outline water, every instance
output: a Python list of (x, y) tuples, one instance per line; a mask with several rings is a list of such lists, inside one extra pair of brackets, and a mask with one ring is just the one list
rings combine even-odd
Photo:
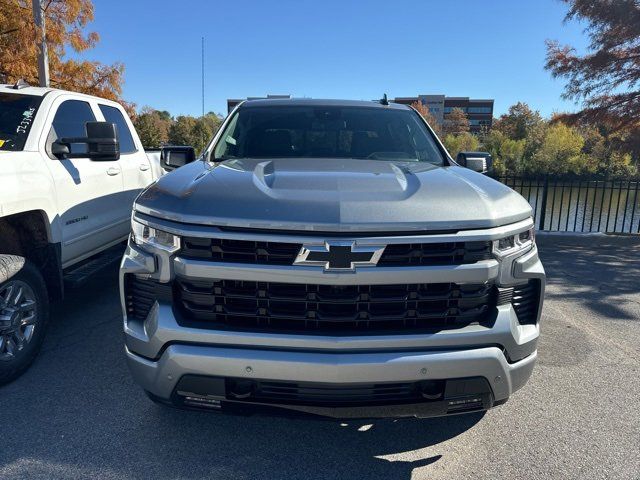
[(640, 233), (640, 181), (634, 180), (610, 181), (596, 180), (548, 181), (547, 200), (544, 218), (544, 226), (540, 225), (543, 201), (544, 179), (534, 180), (509, 177), (501, 180), (525, 197), (532, 206), (536, 220), (536, 227), (541, 230), (558, 231), (636, 233)]

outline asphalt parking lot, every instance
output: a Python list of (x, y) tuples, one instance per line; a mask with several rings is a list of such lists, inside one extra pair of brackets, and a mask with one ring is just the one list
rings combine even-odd
[(41, 357), (23, 377), (0, 390), (0, 479), (50, 478), (175, 478), (282, 479), (537, 478), (640, 478), (640, 237), (589, 236), (577, 238), (545, 236), (538, 241), (549, 278), (538, 364), (530, 382), (504, 405), (487, 413), (445, 418), (342, 422), (325, 420), (255, 416), (241, 417), (167, 409), (155, 406), (131, 380), (124, 361), (116, 268), (105, 271), (54, 308), (51, 327)]

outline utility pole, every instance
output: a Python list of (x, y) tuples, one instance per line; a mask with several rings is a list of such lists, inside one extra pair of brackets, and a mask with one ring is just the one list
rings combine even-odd
[(202, 46), (201, 53), (202, 57), (201, 59), (202, 63), (201, 67), (202, 79), (201, 78), (202, 86), (202, 115), (204, 118), (205, 112), (205, 101), (204, 94), (205, 96), (204, 69), (205, 62), (204, 55), (204, 42), (205, 40), (203, 36), (202, 38)]
[(49, 75), (48, 56), (46, 40), (45, 19), (41, 5), (41, 0), (32, 0), (32, 5), (34, 21), (37, 28), (38, 48), (38, 71), (39, 87), (49, 87)]

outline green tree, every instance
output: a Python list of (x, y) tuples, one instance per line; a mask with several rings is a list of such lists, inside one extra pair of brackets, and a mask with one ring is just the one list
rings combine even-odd
[(467, 132), (456, 135), (452, 134), (448, 134), (443, 138), (443, 142), (449, 153), (455, 158), (458, 153), (462, 151), (477, 151), (480, 146), (480, 141), (476, 136), (468, 132)]
[(201, 153), (217, 131), (221, 124), (221, 119), (215, 114), (209, 113), (204, 116), (197, 119), (192, 133), (193, 137), (193, 145), (197, 152)]
[(576, 173), (587, 173), (595, 171), (594, 160), (583, 152), (585, 140), (576, 129), (559, 122), (547, 128), (540, 149), (533, 154), (531, 162), (527, 165), (527, 169), (533, 173), (553, 173), (557, 174)]
[(511, 174), (522, 173), (524, 168), (525, 139), (514, 140), (508, 137), (502, 132), (498, 130), (492, 130), (483, 138), (483, 148), (491, 154), (494, 160), (494, 168), (498, 174), (511, 173)]
[(160, 112), (148, 107), (144, 107), (140, 113), (133, 120), (134, 126), (139, 136), (144, 147), (149, 149), (154, 148), (159, 148), (169, 142), (169, 131), (171, 124), (171, 118), (168, 112)]
[(536, 167), (537, 155), (544, 143), (549, 126), (549, 122), (542, 122), (532, 126), (529, 131), (525, 139), (525, 148), (523, 162), (523, 171), (530, 173), (547, 173), (546, 170)]
[(196, 123), (195, 117), (182, 115), (177, 117), (176, 117), (170, 127), (168, 138), (170, 144), (175, 145), (189, 145), (193, 146), (193, 133)]
[(168, 137), (169, 143), (176, 145), (188, 145), (193, 146), (197, 154), (200, 154), (217, 131), (221, 123), (221, 119), (215, 114), (210, 114), (197, 118), (190, 116), (178, 116), (170, 126)]
[(533, 111), (525, 102), (519, 102), (510, 107), (507, 113), (502, 115), (494, 124), (492, 130), (497, 130), (502, 132), (509, 138), (515, 140), (521, 140), (526, 139), (532, 129), (544, 122), (538, 111)]

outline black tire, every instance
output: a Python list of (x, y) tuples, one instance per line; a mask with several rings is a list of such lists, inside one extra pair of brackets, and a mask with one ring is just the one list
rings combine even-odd
[[(4, 354), (0, 349), (0, 385), (11, 382), (25, 372), (38, 355), (44, 339), (49, 321), (49, 302), (46, 285), (40, 272), (31, 262), (23, 257), (12, 255), (0, 254), (0, 295), (12, 285), (26, 285), (30, 288), (34, 298), (35, 304), (34, 320), (30, 322), (34, 327), (30, 338), (20, 349), (14, 349), (13, 355)], [(4, 311), (4, 299), (0, 298), (0, 318)], [(0, 324), (0, 336), (7, 332), (6, 325)]]

